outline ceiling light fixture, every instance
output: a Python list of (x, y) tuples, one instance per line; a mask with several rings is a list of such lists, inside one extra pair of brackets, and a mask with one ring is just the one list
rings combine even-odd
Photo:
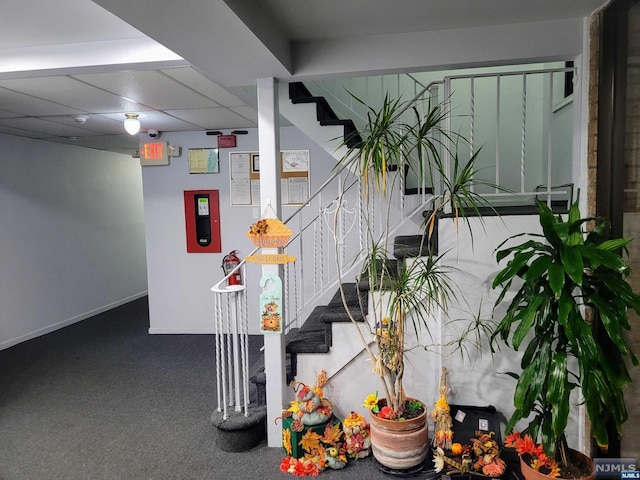
[(138, 118), (140, 116), (136, 113), (126, 113), (125, 115), (124, 126), (125, 130), (131, 135), (137, 134), (140, 130), (140, 122)]

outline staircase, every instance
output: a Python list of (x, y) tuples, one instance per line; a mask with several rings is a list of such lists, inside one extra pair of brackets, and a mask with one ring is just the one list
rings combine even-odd
[[(337, 389), (328, 396), (338, 404), (343, 400), (350, 404), (363, 393), (365, 379), (353, 377), (353, 372), (370, 369), (361, 353), (363, 348), (340, 297), (338, 278), (342, 280), (346, 295), (347, 307), (360, 325), (364, 326), (368, 308), (368, 285), (357, 280), (361, 267), (356, 258), (363, 246), (363, 223), (360, 216), (364, 207), (359, 201), (363, 194), (359, 175), (352, 172), (337, 172), (308, 202), (285, 221), (295, 234), (283, 252), (297, 257), (297, 261), (284, 267), (284, 298), (287, 321), (285, 338), (287, 361), (287, 381), (296, 379), (310, 383), (315, 376), (312, 372), (326, 369), (331, 380), (328, 387)], [(339, 119), (324, 98), (310, 93), (304, 85), (298, 84), (280, 85), (281, 113), (300, 129), (337, 158), (343, 157), (334, 146), (357, 147), (362, 140), (352, 121)], [(431, 185), (406, 186), (399, 192), (392, 220), (397, 223), (391, 228), (393, 241), (391, 262), (400, 262), (420, 255), (421, 236), (415, 234), (426, 210), (430, 209)], [(529, 159), (523, 139), (517, 188), (510, 195), (494, 192), (481, 193), (501, 199), (526, 198), (563, 193), (551, 192), (550, 181), (539, 191), (525, 175), (525, 161)], [(265, 375), (263, 359), (250, 368), (248, 377), (254, 391), (250, 403), (265, 404)], [(346, 201), (353, 210), (353, 219), (340, 219), (332, 224), (325, 216), (331, 210), (334, 197)], [(420, 372), (423, 377), (412, 380), (426, 388), (439, 373), (439, 366), (435, 361)], [(292, 120), (293, 110), (306, 105), (306, 113), (313, 115), (304, 126)], [(324, 139), (309, 133), (312, 123), (325, 129)], [(365, 228), (379, 228), (385, 219), (378, 219)], [(452, 244), (457, 240), (444, 236), (441, 247)], [(430, 248), (437, 249), (439, 234), (435, 233)], [(472, 99), (470, 120), (473, 131), (475, 119)], [(491, 259), (491, 250), (479, 256), (481, 260)], [(345, 267), (338, 277), (335, 271), (336, 264)], [(499, 155), (496, 155), (495, 170), (500, 171)], [(551, 165), (548, 160), (547, 179), (551, 180)], [(442, 231), (451, 230), (449, 222)], [(376, 218), (368, 212), (368, 218)]]
[(344, 144), (349, 148), (357, 148), (362, 141), (362, 139), (354, 123), (351, 119), (340, 119), (331, 107), (325, 97), (317, 96), (313, 96), (302, 82), (293, 82), (289, 84), (289, 98), (294, 105), (308, 103), (316, 105), (316, 116), (317, 120), (321, 126), (343, 126), (343, 132)]
[[(301, 328), (294, 328), (286, 334), (287, 370), (287, 382), (291, 381), (297, 376), (298, 357), (305, 354), (328, 354), (333, 345), (334, 330), (339, 323), (341, 327), (351, 324), (351, 316), (357, 322), (366, 322), (368, 307), (369, 283), (365, 278), (356, 282), (342, 284), (342, 290), (344, 294), (344, 301), (339, 287), (328, 304), (315, 307)], [(404, 235), (395, 237), (393, 253), (395, 258), (389, 259), (392, 265), (402, 261), (424, 255), (428, 249), (437, 254), (437, 230), (430, 244), (423, 242), (422, 235)], [(250, 375), (250, 381), (255, 387), (256, 392), (252, 401), (261, 404), (266, 404), (266, 376), (264, 370), (264, 360), (260, 359), (252, 368)], [(345, 308), (345, 303), (350, 313), (350, 317)]]

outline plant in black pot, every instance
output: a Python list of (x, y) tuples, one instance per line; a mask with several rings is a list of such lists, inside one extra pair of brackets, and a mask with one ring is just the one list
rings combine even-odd
[(491, 337), (492, 351), (500, 340), (523, 353), (520, 374), (512, 374), (517, 380), (514, 395), (514, 411), (506, 427), (511, 432), (519, 421), (528, 419), (529, 423), (521, 438), (529, 435), (529, 449), (537, 448), (536, 455), (528, 454), (520, 455), (523, 472), (532, 464), (536, 470), (551, 473), (540, 461), (533, 462), (541, 453), (556, 462), (559, 468), (553, 470), (556, 476), (572, 478), (593, 474), (592, 470), (581, 471), (575, 466), (581, 463), (577, 453), (568, 447), (565, 433), (570, 413), (570, 393), (575, 388), (580, 388), (594, 439), (604, 449), (610, 441), (607, 425), (613, 423), (619, 433), (627, 415), (623, 390), (631, 381), (626, 362), (639, 363), (626, 342), (624, 332), (631, 328), (627, 312), (630, 308), (640, 313), (640, 298), (625, 279), (630, 272), (628, 264), (620, 253), (632, 239), (609, 239), (609, 221), (599, 218), (582, 218), (576, 203), (572, 205), (566, 219), (554, 214), (545, 203), (537, 202), (542, 235), (531, 234), (531, 238), (516, 246), (499, 245), (496, 255), (498, 262), (509, 261), (493, 280), (493, 287), (501, 289), (496, 305), (503, 303), (513, 288), (517, 290), (502, 319), (495, 328)]

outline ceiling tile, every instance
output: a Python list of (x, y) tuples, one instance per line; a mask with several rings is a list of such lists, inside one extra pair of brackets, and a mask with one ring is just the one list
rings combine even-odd
[(230, 110), (222, 107), (217, 108), (207, 109), (173, 110), (167, 112), (173, 115), (198, 126), (204, 129), (221, 129), (244, 128), (250, 128), (255, 126), (252, 122)]
[(35, 97), (47, 100), (86, 112), (98, 113), (108, 112), (136, 111), (142, 107), (126, 100), (117, 95), (110, 93), (67, 76), (50, 76), (52, 77), (8, 79), (0, 80), (0, 86)]
[(87, 130), (77, 127), (70, 126), (34, 117), (24, 117), (22, 118), (0, 119), (0, 125), (16, 128), (23, 130), (43, 133), (46, 135), (73, 136), (80, 136), (87, 133)]
[(242, 106), (247, 105), (242, 100), (216, 84), (212, 82), (203, 75), (191, 67), (178, 67), (169, 69), (162, 69), (161, 72), (175, 79), (185, 85), (201, 93), (219, 104), (227, 107), (238, 106)]
[(242, 106), (238, 107), (232, 107), (229, 109), (245, 118), (250, 121), (253, 127), (257, 127), (258, 119), (258, 112), (251, 107), (247, 106)]
[(0, 118), (14, 118), (21, 115), (14, 113), (1, 110), (0, 111)]
[(84, 124), (79, 123), (75, 120), (75, 116), (54, 116), (46, 117), (46, 121), (54, 122), (73, 127), (86, 131), (86, 135), (104, 134), (115, 135), (119, 135), (124, 133), (124, 115), (120, 114), (113, 114), (112, 116), (100, 115), (85, 115), (87, 118)]
[[(145, 112), (141, 112), (139, 118), (141, 125), (141, 130), (145, 131), (150, 128), (156, 129), (160, 131), (181, 131), (198, 130), (198, 125), (189, 123), (188, 119), (181, 119), (180, 117), (170, 114), (158, 111), (149, 111)], [(104, 117), (120, 122), (124, 122), (124, 117), (118, 114), (105, 114)]]
[(34, 138), (43, 138), (51, 136), (35, 131), (31, 131), (13, 127), (8, 124), (4, 124), (0, 121), (0, 133), (19, 136)]
[(2, 88), (0, 88), (0, 104), (5, 111), (27, 116), (67, 115), (82, 114), (84, 111), (73, 108), (57, 103), (52, 102)]
[(75, 78), (117, 94), (141, 104), (160, 110), (179, 108), (192, 108), (215, 107), (217, 103), (171, 78), (155, 70), (147, 71), (132, 71), (108, 73), (73, 75)]

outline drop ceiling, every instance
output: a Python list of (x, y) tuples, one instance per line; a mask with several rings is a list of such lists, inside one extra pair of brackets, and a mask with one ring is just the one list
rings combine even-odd
[(324, 41), (370, 34), (397, 35), (407, 32), (461, 28), (585, 17), (605, 2), (600, 0), (406, 0), (401, 3), (385, 0), (352, 0), (313, 2), (309, 0), (267, 0), (249, 3), (244, 0), (202, 0), (189, 3), (166, 0), (55, 0), (3, 0), (0, 4), (3, 27), (0, 31), (0, 133), (71, 144), (129, 154), (137, 147), (138, 139), (123, 130), (124, 113), (139, 112), (143, 132), (151, 128), (162, 131), (226, 130), (257, 127), (257, 117), (250, 79), (261, 77), (295, 78), (303, 63), (296, 55), (299, 46), (319, 45)]

